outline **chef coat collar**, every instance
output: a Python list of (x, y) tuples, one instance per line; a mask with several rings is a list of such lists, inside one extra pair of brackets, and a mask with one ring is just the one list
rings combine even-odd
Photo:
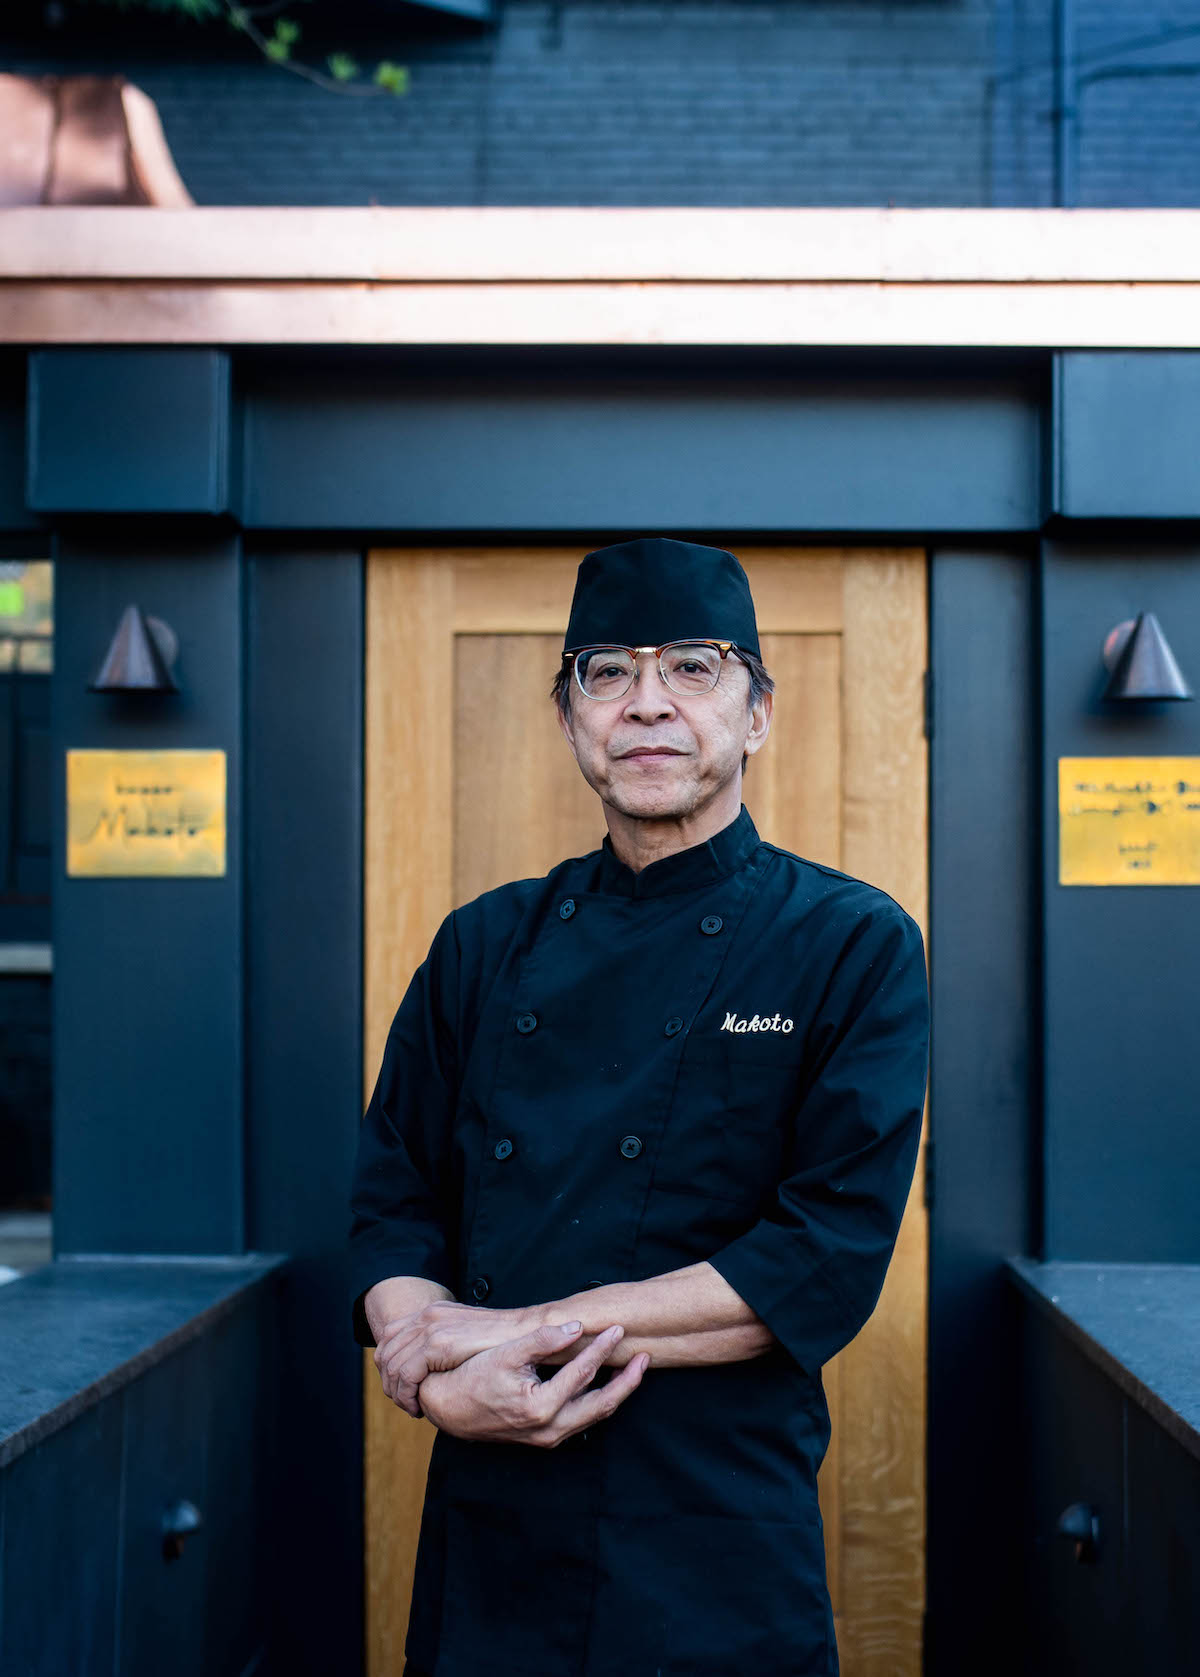
[(747, 807), (743, 803), (736, 818), (708, 840), (662, 857), (636, 872), (617, 857), (607, 834), (602, 841), (599, 869), (599, 890), (628, 897), (642, 898), (699, 887), (731, 873), (745, 861), (761, 841)]

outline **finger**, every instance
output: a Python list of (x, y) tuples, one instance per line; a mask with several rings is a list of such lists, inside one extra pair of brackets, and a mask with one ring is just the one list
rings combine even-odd
[(601, 1388), (585, 1391), (565, 1403), (549, 1424), (550, 1442), (556, 1442), (601, 1421), (608, 1419), (637, 1387), (650, 1360), (649, 1353), (640, 1353)]
[(386, 1396), (414, 1418), (419, 1418), (422, 1413), (417, 1399), (416, 1388), (399, 1387), (394, 1377), (386, 1369), (381, 1371), (381, 1380), (382, 1388)]
[(553, 1403), (554, 1410), (577, 1395), (591, 1382), (599, 1368), (623, 1336), (623, 1327), (614, 1324), (599, 1334), (548, 1381), (543, 1385), (544, 1396)]
[(435, 1301), (387, 1321), (378, 1335), (375, 1359), (378, 1364), (409, 1344), (433, 1334), (444, 1333), (447, 1328), (458, 1329), (464, 1320), (495, 1314), (455, 1301)]
[(377, 1366), (382, 1367), (398, 1350), (402, 1350), (422, 1333), (422, 1327), (415, 1315), (385, 1325), (377, 1340), (374, 1357)]
[(397, 1369), (390, 1371), (395, 1401), (404, 1404), (415, 1399), (417, 1390), (421, 1382), (432, 1370), (428, 1359), (419, 1352), (400, 1365)]
[(582, 1330), (581, 1322), (575, 1321), (559, 1324), (544, 1325), (521, 1337), (504, 1343), (500, 1348), (502, 1359), (512, 1368), (544, 1361), (551, 1354), (578, 1337)]

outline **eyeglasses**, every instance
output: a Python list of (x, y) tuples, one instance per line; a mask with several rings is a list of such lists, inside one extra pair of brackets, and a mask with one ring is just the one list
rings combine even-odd
[(606, 646), (587, 647), (563, 654), (564, 662), (571, 666), (577, 686), (586, 697), (599, 700), (620, 698), (629, 691), (637, 677), (637, 655), (644, 652), (656, 655), (661, 678), (667, 687), (679, 695), (696, 696), (712, 691), (717, 685), (725, 657), (739, 650), (733, 641), (691, 640), (644, 647)]

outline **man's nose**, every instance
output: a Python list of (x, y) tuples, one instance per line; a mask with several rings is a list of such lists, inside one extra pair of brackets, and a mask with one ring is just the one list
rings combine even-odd
[(634, 683), (627, 696), (626, 714), (644, 720), (672, 714), (674, 709), (671, 692), (662, 678), (657, 659), (647, 653), (638, 659), (638, 668)]

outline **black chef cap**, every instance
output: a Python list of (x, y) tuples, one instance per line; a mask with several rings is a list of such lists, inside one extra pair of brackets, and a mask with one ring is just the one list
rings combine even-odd
[(563, 651), (594, 645), (656, 646), (690, 637), (733, 641), (758, 657), (760, 653), (754, 607), (746, 574), (736, 557), (726, 550), (660, 536), (625, 541), (588, 553), (579, 566)]

